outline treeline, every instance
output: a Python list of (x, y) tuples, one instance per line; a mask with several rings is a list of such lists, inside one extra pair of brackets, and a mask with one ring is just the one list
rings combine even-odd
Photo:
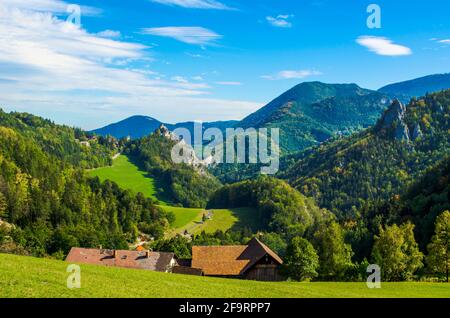
[[(23, 118), (31, 118), (39, 124), (20, 124), (21, 114), (2, 114), (3, 119), (0, 132), (0, 251), (28, 254), (39, 256), (50, 255), (61, 257), (73, 246), (115, 248), (128, 248), (129, 243), (134, 242), (140, 232), (144, 233), (156, 238), (161, 238), (174, 216), (156, 207), (152, 201), (139, 194), (135, 196), (121, 189), (115, 184), (107, 181), (101, 185), (100, 180), (88, 178), (84, 171), (85, 163), (72, 164), (80, 156), (86, 159), (96, 158), (93, 163), (108, 162), (111, 149), (108, 145), (98, 144), (99, 151), (88, 152), (80, 145), (75, 142), (79, 150), (65, 150), (65, 146), (72, 147), (72, 143), (64, 139), (76, 133), (65, 127), (54, 126), (44, 120), (23, 115)], [(68, 130), (68, 135), (58, 140), (57, 133)], [(4, 122), (14, 123), (13, 128), (5, 127)], [(42, 129), (40, 125), (51, 130)], [(46, 146), (42, 144), (49, 140)]]
[(124, 153), (131, 156), (140, 162), (144, 169), (157, 179), (164, 185), (166, 194), (173, 198), (176, 203), (186, 207), (205, 207), (211, 194), (220, 187), (220, 183), (204, 169), (198, 169), (186, 164), (174, 164), (171, 158), (171, 151), (176, 142), (164, 136), (161, 130), (157, 130), (156, 132), (146, 137), (130, 142), (125, 149)]
[[(263, 226), (257, 235), (246, 229), (239, 231), (217, 232), (213, 234), (203, 233), (194, 237), (191, 242), (180, 236), (167, 240), (154, 241), (152, 247), (158, 250), (175, 252), (183, 258), (189, 258), (192, 245), (226, 245), (245, 244), (255, 235), (280, 255), (286, 261), (283, 269), (285, 276), (295, 280), (360, 281), (367, 279), (367, 268), (369, 264), (378, 264), (381, 268), (383, 281), (417, 280), (435, 277), (446, 280), (446, 272), (450, 265), (449, 258), (445, 255), (450, 255), (450, 212), (440, 209), (432, 221), (432, 235), (422, 248), (418, 245), (413, 219), (402, 218), (400, 211), (390, 211), (397, 214), (396, 223), (373, 215), (370, 219), (362, 218), (357, 222), (353, 221), (340, 222), (330, 211), (318, 208), (311, 199), (308, 199), (284, 182), (271, 177), (260, 177), (258, 179), (225, 186), (215, 193), (207, 206), (211, 208), (231, 208), (241, 206), (250, 206), (256, 209), (255, 217), (263, 220)], [(404, 201), (407, 207), (409, 200), (405, 195)], [(424, 176), (422, 180), (427, 180), (431, 177)], [(412, 193), (416, 187), (411, 187)]]
[[(50, 120), (29, 114), (16, 112), (6, 113), (0, 109), (0, 126), (10, 128), (21, 133), (21, 135), (34, 141), (43, 151), (56, 157), (64, 162), (84, 168), (94, 168), (111, 164), (111, 157), (117, 150), (121, 143), (114, 138), (109, 137), (95, 136), (78, 128), (74, 128), (55, 124)], [(89, 146), (82, 146), (79, 142), (88, 142)]]

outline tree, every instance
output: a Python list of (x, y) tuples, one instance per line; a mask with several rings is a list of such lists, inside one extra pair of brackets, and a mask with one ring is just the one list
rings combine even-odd
[(0, 218), (6, 216), (6, 213), (7, 205), (5, 196), (0, 191)]
[(328, 223), (328, 222), (320, 225), (314, 236), (315, 240), (316, 248), (318, 251), (320, 267), (319, 268), (319, 273), (321, 277), (328, 279), (343, 279), (346, 272), (353, 265), (351, 259), (353, 253), (350, 245), (345, 243), (343, 230), (339, 224), (335, 222)]
[(449, 282), (450, 254), (450, 211), (447, 210), (437, 217), (435, 225), (435, 234), (432, 238), (431, 242), (428, 246), (428, 250), (429, 254), (427, 258), (427, 265), (433, 272), (446, 277), (446, 281)]
[(283, 258), (286, 254), (287, 247), (287, 243), (280, 234), (272, 232), (268, 233), (264, 233), (258, 237), (261, 241), (275, 252), (281, 257)]
[(287, 247), (284, 266), (284, 270), (287, 276), (295, 280), (300, 281), (306, 280), (314, 278), (318, 276), (317, 270), (319, 267), (319, 258), (316, 251), (311, 243), (304, 239), (300, 237), (295, 237)]
[(409, 222), (400, 226), (396, 225), (388, 226), (384, 229), (381, 226), (379, 236), (375, 236), (375, 241), (372, 253), (372, 257), (375, 263), (381, 267), (382, 276), (384, 280), (391, 281), (410, 280), (418, 269), (423, 268), (423, 255), (419, 250), (418, 245), (415, 240), (413, 231), (415, 226)]

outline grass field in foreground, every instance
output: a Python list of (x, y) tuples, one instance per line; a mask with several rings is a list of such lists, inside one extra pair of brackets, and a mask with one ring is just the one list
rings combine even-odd
[(0, 297), (46, 297), (50, 298), (73, 297), (101, 297), (140, 298), (144, 297), (159, 298), (171, 297), (176, 298), (222, 297), (227, 298), (265, 298), (288, 297), (292, 298), (315, 297), (337, 297), (341, 298), (356, 297), (437, 297), (446, 298), (450, 297), (450, 284), (442, 283), (382, 283), (382, 289), (368, 289), (365, 283), (306, 283), (284, 282), (261, 282), (180, 275), (128, 269), (123, 269), (90, 265), (81, 265), (81, 289), (70, 289), (65, 286), (69, 274), (66, 270), (68, 263), (61, 261), (3, 254), (0, 254)]
[[(156, 193), (157, 195), (157, 189), (155, 180), (149, 177), (147, 172), (140, 169), (130, 161), (128, 157), (124, 155), (121, 155), (113, 160), (113, 166), (102, 167), (88, 171), (90, 175), (99, 177), (102, 182), (108, 179), (117, 183), (122, 188), (131, 190), (135, 193), (141, 192), (147, 197), (157, 200)], [(160, 203), (164, 205), (164, 201)]]

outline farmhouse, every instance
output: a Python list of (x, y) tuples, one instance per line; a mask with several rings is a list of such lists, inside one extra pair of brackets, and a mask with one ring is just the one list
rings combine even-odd
[(177, 264), (175, 256), (173, 253), (168, 253), (145, 251), (114, 250), (100, 249), (92, 249), (73, 247), (70, 251), (66, 259), (67, 262), (78, 263), (83, 263), (97, 265), (112, 266), (128, 268), (149, 270), (163, 272), (171, 272), (173, 267)]
[(253, 238), (246, 246), (193, 246), (192, 251), (192, 256), (191, 267), (201, 270), (205, 276), (211, 276), (266, 281), (278, 281), (283, 279), (279, 273), (279, 267), (283, 262), (280, 257), (269, 248), (257, 239)]

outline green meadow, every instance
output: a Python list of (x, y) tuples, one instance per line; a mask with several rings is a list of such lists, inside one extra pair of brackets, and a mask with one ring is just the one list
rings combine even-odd
[(169, 200), (163, 198), (162, 194), (158, 192), (157, 181), (149, 176), (147, 172), (141, 169), (135, 164), (126, 155), (121, 155), (112, 161), (114, 165), (91, 170), (90, 169), (89, 174), (94, 177), (99, 177), (101, 181), (109, 180), (113, 181), (123, 188), (128, 189), (136, 193), (140, 192), (149, 198), (157, 199), (160, 204), (160, 207), (167, 211), (171, 211), (175, 214), (176, 220), (172, 226), (172, 228), (180, 228), (187, 225), (195, 219), (201, 217), (203, 209), (198, 209), (169, 206)]
[(157, 200), (157, 189), (156, 182), (153, 178), (149, 177), (147, 172), (141, 169), (130, 161), (128, 157), (124, 155), (121, 155), (114, 159), (112, 166), (103, 167), (91, 170), (89, 170), (89, 174), (94, 177), (97, 176), (102, 182), (108, 179), (117, 183), (122, 188), (131, 190), (135, 193), (141, 192), (147, 197)]
[(160, 207), (167, 211), (173, 212), (175, 216), (175, 221), (172, 225), (172, 231), (167, 235), (171, 236), (188, 230), (189, 233), (198, 234), (203, 231), (210, 233), (220, 230), (225, 231), (232, 228), (241, 228), (245, 226), (254, 229), (256, 225), (254, 223), (255, 218), (251, 217), (254, 210), (249, 208), (228, 209), (212, 210), (213, 215), (212, 219), (204, 223), (201, 222), (203, 214), (209, 213), (202, 208), (187, 208), (170, 206), (170, 200), (163, 197), (162, 193), (158, 192), (158, 186), (157, 181), (149, 176), (147, 172), (141, 169), (125, 155), (121, 155), (114, 159), (112, 166), (105, 167), (89, 170), (89, 174), (94, 177), (99, 177), (101, 181), (109, 180), (113, 181), (123, 188), (128, 189), (136, 193), (141, 192), (147, 197), (155, 199), (160, 203)]
[(252, 208), (237, 208), (233, 209), (214, 209), (209, 211), (212, 213), (212, 219), (207, 221), (194, 229), (193, 234), (198, 234), (204, 231), (207, 233), (213, 233), (219, 230), (224, 231), (224, 232), (230, 229), (238, 229), (248, 227), (254, 230), (257, 230), (258, 224), (254, 223), (257, 219), (255, 216), (256, 210)]
[(262, 282), (181, 275), (140, 270), (116, 268), (81, 264), (81, 289), (67, 289), (67, 279), (70, 275), (65, 271), (69, 263), (53, 260), (4, 254), (0, 254), (0, 298), (7, 298), (17, 297), (22, 298), (92, 298), (96, 297), (105, 298), (117, 297), (122, 298), (201, 298), (206, 297), (219, 298), (275, 298), (279, 297), (300, 298), (322, 297), (345, 298), (374, 298), (378, 297), (393, 298), (420, 298), (431, 297), (446, 298), (450, 297), (450, 283), (382, 283), (382, 289), (368, 289), (365, 283), (357, 283), (315, 282), (311, 283), (283, 282)]

